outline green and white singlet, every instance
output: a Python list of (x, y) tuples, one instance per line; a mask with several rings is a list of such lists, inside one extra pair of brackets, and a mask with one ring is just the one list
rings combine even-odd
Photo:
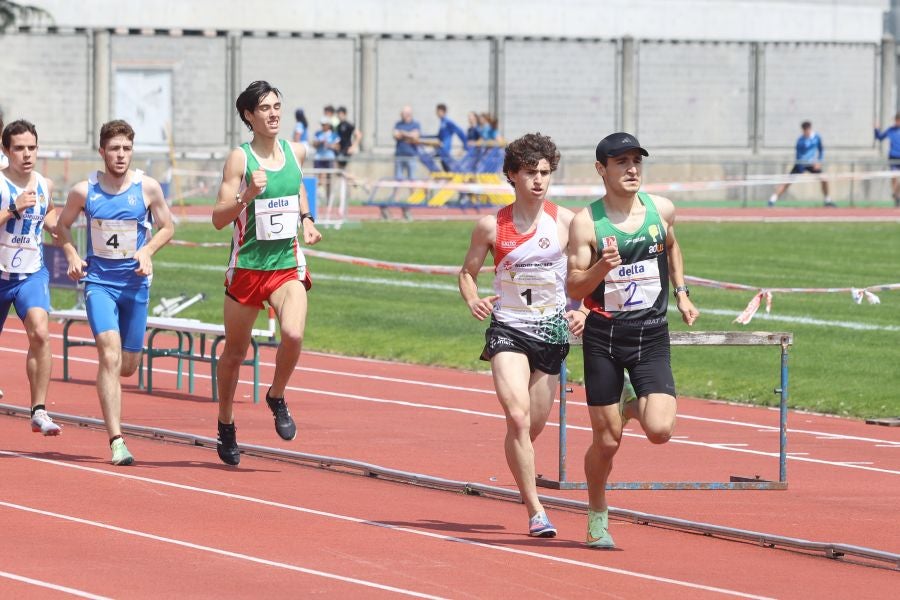
[[(230, 258), (225, 278), (230, 282), (235, 268), (244, 269), (272, 271), (296, 267), (301, 281), (306, 275), (306, 262), (297, 237), (300, 221), (299, 192), (303, 177), (301, 168), (289, 143), (279, 139), (277, 143), (283, 154), (282, 166), (275, 169), (265, 168), (267, 179), (266, 187), (240, 214), (234, 223)], [(239, 146), (244, 154), (246, 163), (241, 190), (247, 188), (246, 183), (260, 167), (260, 160), (248, 142)]]
[(602, 199), (593, 202), (590, 206), (599, 251), (611, 244), (616, 244), (623, 263), (609, 272), (601, 283), (584, 302), (586, 307), (616, 321), (641, 322), (648, 324), (666, 324), (669, 280), (666, 247), (666, 229), (655, 205), (648, 194), (638, 192), (638, 199), (645, 206), (646, 212), (643, 224), (634, 233), (626, 233), (614, 226), (608, 219)]

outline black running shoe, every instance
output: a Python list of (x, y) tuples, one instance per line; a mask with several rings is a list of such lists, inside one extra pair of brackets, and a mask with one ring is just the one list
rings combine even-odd
[(296, 436), (296, 425), (285, 402), (284, 398), (271, 398), (267, 392), (266, 397), (266, 401), (274, 417), (276, 431), (281, 438), (285, 440), (293, 440)]
[(238, 465), (240, 461), (240, 451), (236, 441), (236, 430), (234, 424), (225, 424), (218, 422), (217, 452), (220, 459), (225, 463), (231, 465)]

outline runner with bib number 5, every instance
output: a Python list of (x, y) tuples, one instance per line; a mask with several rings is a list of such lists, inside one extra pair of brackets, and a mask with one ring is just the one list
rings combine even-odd
[(231, 252), (226, 272), (224, 307), (225, 344), (217, 366), (218, 416), (218, 455), (225, 464), (237, 465), (241, 459), (234, 424), (233, 402), (240, 365), (246, 355), (254, 322), (265, 301), (274, 309), (281, 331), (272, 383), (266, 395), (266, 401), (273, 414), (276, 432), (284, 440), (294, 440), (297, 428), (285, 402), (285, 389), (300, 357), (307, 310), (307, 295), (311, 282), (298, 236), (298, 229), (302, 229), (302, 242), (312, 245), (322, 238), (315, 226), (303, 183), (302, 165), (306, 156), (306, 146), (278, 138), (282, 104), (279, 90), (262, 80), (250, 84), (236, 99), (237, 114), (252, 133), (252, 140), (231, 151), (226, 162), (211, 222), (218, 229), (233, 224)]
[[(614, 542), (608, 531), (608, 510), (605, 489), (626, 421), (630, 418), (637, 418), (649, 441), (658, 445), (668, 441), (674, 429), (676, 413), (676, 394), (670, 362), (670, 342), (667, 322), (668, 286), (671, 281), (678, 308), (685, 323), (691, 326), (699, 315), (684, 284), (683, 257), (674, 233), (675, 210), (671, 200), (639, 192), (642, 179), (642, 159), (649, 154), (630, 133), (615, 133), (601, 140), (596, 149), (596, 170), (605, 182), (606, 195), (575, 215), (571, 225), (567, 288), (570, 297), (582, 300), (590, 312), (585, 324), (583, 348), (587, 401), (594, 437), (584, 459), (589, 500), (588, 547), (614, 548)], [(626, 368), (638, 399), (626, 403), (622, 391)]]

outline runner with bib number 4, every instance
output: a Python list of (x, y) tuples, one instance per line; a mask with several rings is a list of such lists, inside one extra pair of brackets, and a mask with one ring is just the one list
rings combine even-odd
[[(92, 173), (87, 180), (77, 183), (70, 192), (59, 220), (59, 234), (68, 263), (68, 275), (72, 280), (84, 280), (87, 315), (96, 343), (99, 360), (97, 388), (106, 427), (109, 434), (113, 465), (131, 465), (134, 460), (126, 446), (121, 431), (121, 377), (133, 376), (140, 363), (148, 311), (149, 293), (153, 272), (152, 256), (174, 236), (174, 225), (159, 183), (139, 170), (130, 170), (133, 154), (134, 130), (126, 121), (114, 120), (103, 125), (100, 132), (99, 152), (104, 161), (105, 170)], [(84, 260), (72, 242), (71, 227), (82, 211), (87, 219), (87, 252)]]

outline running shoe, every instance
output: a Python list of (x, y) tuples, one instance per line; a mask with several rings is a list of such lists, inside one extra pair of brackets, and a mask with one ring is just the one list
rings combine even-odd
[(293, 440), (296, 436), (297, 431), (295, 423), (285, 402), (284, 398), (271, 398), (267, 391), (266, 398), (266, 402), (273, 414), (274, 418), (276, 431), (281, 438), (285, 440)]
[(594, 511), (588, 508), (588, 527), (586, 541), (587, 546), (592, 548), (609, 549), (615, 548), (615, 544), (608, 531), (608, 510), (598, 511)]
[(540, 537), (551, 538), (557, 536), (557, 530), (549, 520), (545, 512), (542, 511), (531, 517), (529, 521), (529, 536), (534, 537)]
[(111, 444), (112, 457), (111, 461), (113, 465), (122, 466), (127, 466), (133, 464), (134, 458), (128, 450), (123, 438), (116, 438)]
[(45, 409), (39, 409), (34, 412), (31, 421), (31, 427), (33, 432), (39, 432), (46, 436), (55, 436), (60, 434), (61, 428), (53, 422), (53, 421)]
[(217, 453), (220, 459), (225, 463), (231, 465), (238, 465), (240, 461), (240, 451), (236, 441), (236, 430), (234, 424), (224, 424), (218, 421)]
[(624, 427), (627, 422), (630, 418), (625, 416), (627, 404), (637, 401), (637, 396), (633, 387), (627, 374), (625, 376), (622, 390), (619, 401), (618, 408), (623, 427)]

